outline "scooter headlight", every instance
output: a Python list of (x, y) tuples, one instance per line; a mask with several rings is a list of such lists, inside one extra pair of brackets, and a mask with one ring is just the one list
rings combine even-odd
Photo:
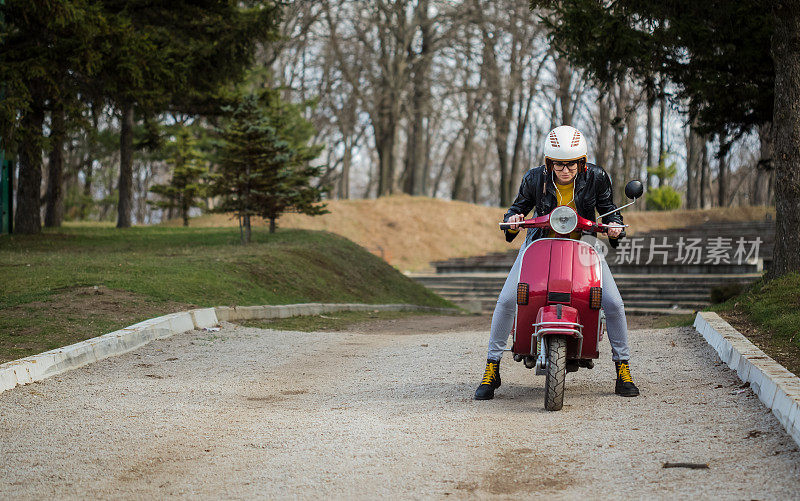
[(550, 225), (554, 231), (558, 234), (566, 235), (574, 231), (578, 223), (578, 217), (576, 212), (571, 208), (567, 206), (558, 206), (551, 212), (549, 220)]

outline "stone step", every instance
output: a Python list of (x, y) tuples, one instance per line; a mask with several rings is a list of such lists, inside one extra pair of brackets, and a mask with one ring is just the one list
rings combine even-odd
[[(692, 300), (707, 301), (710, 297), (710, 291), (706, 289), (692, 290), (671, 290), (667, 291), (649, 288), (644, 290), (640, 290), (620, 287), (620, 292), (625, 300), (642, 298), (643, 299), (654, 297), (667, 297), (671, 299)], [(446, 287), (427, 287), (442, 296), (476, 296), (481, 297), (496, 298), (501, 289), (500, 287), (488, 289)]]
[[(704, 281), (708, 280), (723, 281), (750, 281), (755, 280), (761, 277), (761, 273), (745, 273), (742, 274), (650, 274), (645, 277), (649, 281), (655, 280), (664, 281), (678, 281), (683, 282), (687, 280), (693, 280)], [(508, 271), (503, 272), (483, 273), (449, 273), (445, 274), (429, 273), (411, 273), (405, 274), (410, 278), (421, 281), (443, 278), (450, 280), (463, 279), (474, 281), (487, 280), (504, 280), (507, 276)], [(614, 276), (616, 281), (631, 279), (642, 279), (642, 274), (637, 274), (615, 273)]]
[[(687, 228), (673, 228), (630, 235), (644, 239), (639, 263), (615, 263), (617, 256), (616, 250), (610, 249), (606, 257), (629, 312), (690, 313), (709, 304), (711, 290), (717, 287), (733, 284), (747, 285), (759, 279), (763, 272), (771, 263), (775, 236), (773, 220), (762, 221), (701, 223)], [(484, 311), (492, 311), (498, 294), (517, 255), (516, 249), (487, 255), (452, 259), (431, 263), (437, 269), (437, 274), (411, 276), (420, 283), (457, 303), (467, 304)], [(759, 250), (760, 263), (726, 264), (701, 263), (696, 265), (675, 263), (678, 253), (674, 243), (682, 236), (688, 238), (701, 238), (707, 247), (709, 238), (732, 238), (730, 256), (735, 252), (735, 242), (741, 235), (751, 242), (757, 235), (762, 240)], [(649, 238), (655, 238), (656, 244), (665, 237), (672, 246), (667, 255), (667, 264), (656, 264), (664, 261), (658, 254), (649, 265), (645, 264), (649, 256)], [(707, 260), (707, 253), (704, 249), (702, 259)]]
[[(688, 280), (684, 282), (678, 281), (656, 280), (648, 280), (646, 276), (639, 276), (635, 279), (615, 277), (615, 283), (621, 288), (644, 290), (652, 290), (656, 292), (663, 290), (709, 290), (714, 287), (731, 284), (749, 284), (754, 280)], [(481, 290), (499, 290), (505, 282), (505, 278), (491, 281), (450, 280), (444, 279), (417, 280), (420, 283), (431, 288), (450, 288), (455, 289), (459, 288)]]
[[(639, 265), (627, 264), (615, 264), (617, 251), (610, 248), (607, 258), (614, 272), (651, 273), (731, 273), (759, 271), (769, 266), (772, 260), (775, 236), (775, 223), (771, 220), (738, 222), (708, 222), (682, 228), (673, 228), (637, 233), (633, 230), (630, 238), (641, 238), (642, 248), (641, 253), (643, 263)], [(743, 236), (750, 243), (757, 235), (761, 240), (759, 255), (765, 267), (744, 266), (738, 269), (736, 264), (711, 264), (693, 265), (673, 264), (677, 257), (676, 240), (682, 236), (688, 238), (702, 238), (704, 247), (708, 245), (708, 238), (731, 238), (730, 257), (735, 254), (737, 239)], [(441, 274), (464, 270), (488, 272), (508, 272), (517, 254), (516, 249), (511, 251), (433, 262), (432, 264)], [(650, 238), (654, 238), (656, 243), (665, 237), (672, 246), (667, 255), (668, 265), (659, 265), (662, 269), (653, 269), (660, 256), (656, 256), (656, 260), (649, 265), (642, 264), (649, 258), (649, 246)], [(702, 260), (706, 260), (707, 253), (704, 249)]]
[[(639, 298), (660, 297), (681, 299), (685, 298), (689, 299), (709, 300), (711, 295), (711, 289), (701, 290), (671, 290), (665, 289), (659, 290), (618, 287), (623, 298)], [(482, 296), (496, 298), (501, 291), (501, 287), (486, 289), (458, 288), (426, 287), (430, 290), (440, 295), (459, 295)]]
[[(692, 293), (668, 293), (654, 294), (650, 292), (644, 292), (621, 289), (620, 293), (626, 302), (631, 300), (642, 301), (648, 301), (652, 300), (663, 301), (693, 301), (706, 302), (710, 301), (710, 293), (706, 292)], [(431, 288), (432, 291), (444, 297), (451, 298), (468, 298), (472, 299), (477, 298), (496, 301), (499, 294), (500, 290), (492, 291), (452, 290), (444, 290)]]
[[(610, 268), (613, 274), (679, 275), (733, 275), (757, 273), (769, 268), (771, 261), (765, 260), (758, 264), (738, 265), (728, 265), (724, 264), (718, 265), (688, 265), (624, 264), (613, 264), (613, 258), (610, 262)], [(446, 275), (465, 273), (478, 273), (482, 274), (507, 273), (513, 265), (513, 261), (500, 264), (495, 263), (482, 265), (456, 266), (436, 266), (437, 274)]]
[[(715, 287), (731, 284), (748, 284), (761, 277), (761, 273), (735, 274), (657, 274), (651, 275), (615, 273), (615, 280), (623, 297), (627, 310), (634, 312), (690, 312), (706, 307), (709, 303), (711, 290)], [(412, 274), (408, 275), (430, 289), (457, 304), (472, 311), (489, 313), (493, 311), (498, 295), (508, 275), (503, 273)]]
[[(643, 280), (665, 282), (689, 282), (693, 281), (702, 282), (709, 280), (722, 282), (741, 281), (753, 281), (761, 277), (762, 273), (726, 274), (646, 274), (616, 273), (612, 271), (616, 281), (625, 280)], [(454, 273), (432, 274), (408, 274), (409, 278), (420, 281), (430, 281), (437, 280), (481, 282), (504, 281), (507, 276), (507, 272), (479, 273)]]
[[(697, 294), (708, 293), (713, 287), (691, 286), (693, 287), (681, 287), (678, 285), (670, 285), (662, 287), (654, 286), (651, 284), (620, 284), (618, 281), (617, 286), (622, 291), (628, 291), (632, 293), (645, 294), (662, 294), (666, 293), (675, 294)], [(440, 284), (424, 284), (428, 289), (446, 292), (460, 292), (485, 293), (492, 294), (500, 291), (502, 287), (502, 283), (495, 286), (483, 286)]]
[[(705, 308), (710, 303), (704, 302), (673, 302), (665, 301), (661, 302), (653, 301), (648, 302), (632, 301), (625, 300), (625, 309), (627, 314), (638, 314), (657, 313), (682, 314), (691, 313)], [(478, 313), (490, 314), (493, 312), (496, 302), (496, 298), (492, 299), (470, 298), (449, 298), (456, 304), (470, 311)]]

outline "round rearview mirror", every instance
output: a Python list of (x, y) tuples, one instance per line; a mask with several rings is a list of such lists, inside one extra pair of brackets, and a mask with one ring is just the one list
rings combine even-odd
[(625, 190), (625, 195), (630, 199), (637, 199), (641, 197), (643, 193), (644, 189), (642, 183), (638, 180), (632, 180), (626, 185)]

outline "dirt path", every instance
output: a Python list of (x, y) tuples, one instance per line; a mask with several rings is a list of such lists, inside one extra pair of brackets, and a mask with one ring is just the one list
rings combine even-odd
[[(455, 325), (432, 319), (427, 328), (417, 320), (357, 328), (357, 332), (299, 333), (251, 329), (227, 324), (220, 333), (190, 332), (55, 378), (0, 394), (0, 498), (139, 498), (172, 497), (251, 498), (377, 498), (517, 498), (521, 495), (546, 494), (561, 498), (623, 498), (696, 496), (744, 499), (800, 498), (800, 452), (775, 419), (716, 357), (692, 328), (633, 331), (633, 372), (643, 394), (635, 400), (613, 395), (613, 367), (604, 341), (604, 357), (594, 370), (569, 374), (564, 411), (549, 414), (542, 409), (543, 380), (506, 357), (501, 367), (503, 385), (494, 401), (476, 402), (470, 398), (483, 370), (486, 336), (480, 317)], [(709, 470), (662, 469), (665, 461), (708, 462)]]

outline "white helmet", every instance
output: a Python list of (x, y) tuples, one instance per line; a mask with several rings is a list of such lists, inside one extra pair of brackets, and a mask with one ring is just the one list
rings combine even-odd
[(562, 125), (550, 131), (545, 142), (544, 155), (548, 170), (552, 169), (549, 161), (565, 161), (578, 160), (582, 159), (585, 166), (587, 151), (587, 143), (582, 133), (573, 127), (566, 125)]

